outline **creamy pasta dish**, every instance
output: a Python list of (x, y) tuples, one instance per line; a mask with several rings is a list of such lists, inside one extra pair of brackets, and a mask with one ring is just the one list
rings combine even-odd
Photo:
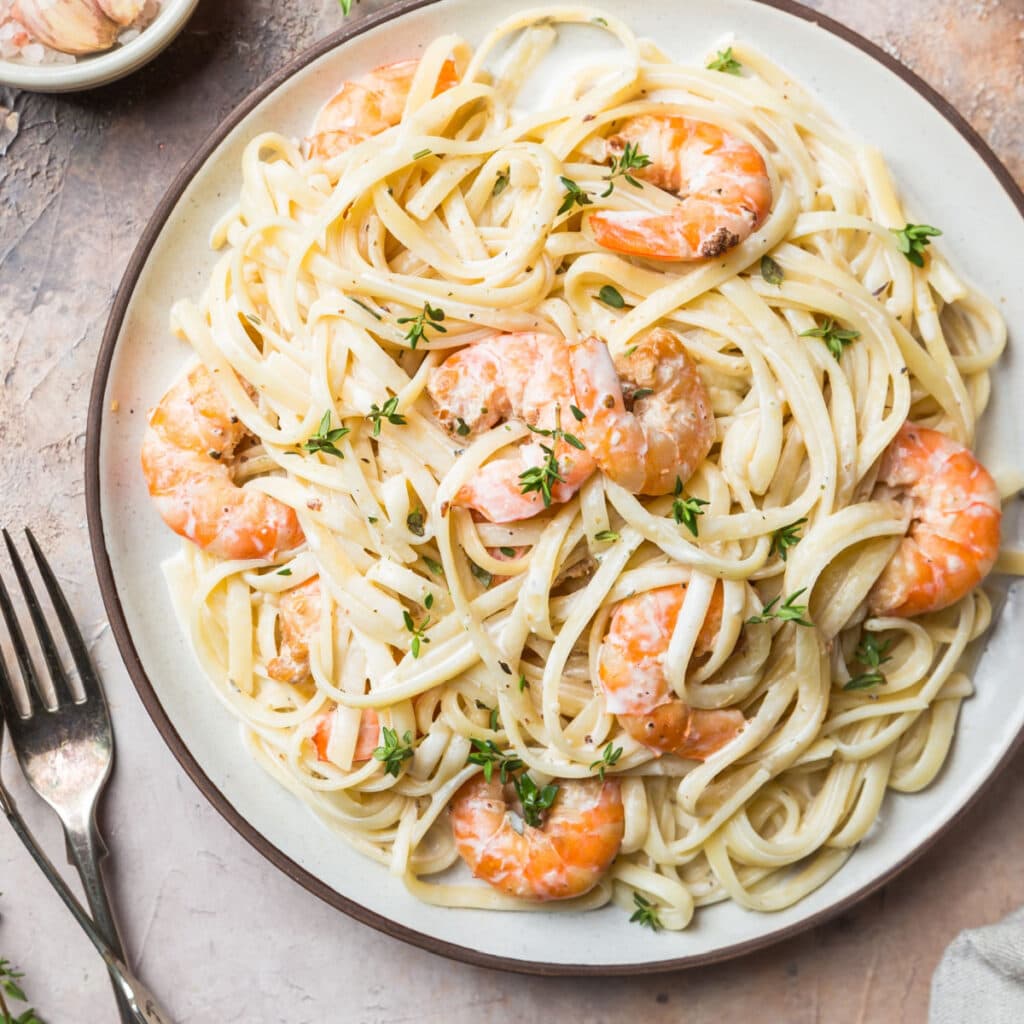
[[(995, 564), (1000, 540), (1000, 493), (971, 448), (1006, 334), (999, 313), (946, 262), (939, 228), (910, 221), (880, 153), (850, 136), (788, 73), (742, 41), (682, 65), (611, 16), (575, 7), (519, 13), (473, 47), (454, 35), (435, 39), (419, 55), (339, 84), (303, 140), (266, 132), (246, 146), (237, 201), (212, 232), (219, 256), (204, 294), (174, 302), (171, 323), (195, 357), (150, 415), (141, 463), (159, 513), (184, 540), (166, 574), (198, 659), (258, 762), (349, 844), (388, 867), (421, 900), (452, 907), (588, 910), (614, 901), (641, 926), (681, 930), (700, 906), (726, 899), (763, 912), (790, 905), (835, 874), (875, 822), (886, 791), (921, 790), (942, 767), (970, 681), (960, 659), (992, 618), (981, 582)], [(566, 28), (609, 36), (615, 55), (570, 67), (540, 109), (520, 101)]]

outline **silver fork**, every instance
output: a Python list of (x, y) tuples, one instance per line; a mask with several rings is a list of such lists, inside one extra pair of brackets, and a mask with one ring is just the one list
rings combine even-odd
[[(109, 775), (113, 756), (113, 734), (106, 701), (83, 639), (60, 587), (31, 532), (26, 529), (26, 537), (78, 671), (84, 698), (76, 701), (52, 634), (27, 572), (6, 529), (2, 533), (47, 666), (57, 705), (50, 708), (2, 577), (0, 581), (0, 606), (20, 668), (28, 705), (27, 717), (18, 710), (11, 677), (0, 652), (0, 700), (19, 764), (31, 787), (55, 810), (63, 825), (69, 858), (79, 872), (96, 927), (118, 960), (125, 959), (98, 863), (107, 851), (96, 825), (95, 809)], [(127, 1024), (137, 1020), (115, 974), (111, 974), (121, 1020)]]

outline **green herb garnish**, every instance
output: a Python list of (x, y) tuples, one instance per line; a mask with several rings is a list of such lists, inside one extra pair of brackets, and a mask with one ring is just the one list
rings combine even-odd
[(610, 741), (604, 749), (600, 758), (590, 764), (589, 768), (592, 772), (597, 767), (600, 779), (604, 781), (607, 768), (614, 767), (617, 763), (623, 752), (623, 748), (619, 747), (613, 747), (613, 743)]
[(746, 620), (746, 624), (759, 624), (774, 618), (782, 622), (791, 621), (803, 627), (813, 627), (813, 623), (803, 618), (807, 611), (807, 605), (795, 605), (795, 601), (808, 588), (801, 588), (792, 594), (776, 609), (781, 594), (764, 606), (761, 613), (753, 616)]
[(395, 395), (386, 400), (380, 408), (376, 403), (372, 404), (370, 412), (366, 418), (373, 421), (372, 436), (377, 438), (380, 434), (383, 419), (394, 425), (405, 425), (407, 421), (405, 417), (397, 412), (399, 397)]
[(400, 742), (396, 731), (385, 726), (382, 728), (383, 744), (372, 751), (373, 758), (384, 763), (385, 767), (385, 773), (397, 778), (400, 774), (403, 762), (414, 755), (412, 743), (413, 739), (411, 731), (406, 731)]
[(492, 196), (497, 197), (503, 192), (510, 182), (510, 175), (507, 169), (498, 173), (494, 184), (492, 188)]
[(430, 571), (435, 575), (444, 575), (444, 570), (442, 564), (423, 554), (422, 559)]
[(406, 628), (412, 635), (410, 650), (414, 659), (419, 657), (421, 650), (421, 645), (431, 642), (429, 638), (424, 635), (427, 628), (431, 623), (431, 619), (429, 615), (417, 626), (414, 621), (411, 615), (407, 610), (403, 610), (403, 620)]
[(499, 710), (497, 706), (492, 707), (477, 699), (475, 702), (476, 707), (481, 710), (485, 710), (489, 712), (489, 729), (493, 732), (497, 732), (500, 724), (499, 717)]
[(541, 466), (533, 467), (519, 474), (522, 495), (533, 492), (540, 492), (544, 506), (549, 507), (552, 501), (552, 494), (551, 487), (554, 482), (564, 482), (564, 478), (560, 475), (558, 462), (553, 448), (541, 444), (540, 446), (546, 455), (545, 461)]
[(428, 148), (425, 148), (413, 154), (412, 159), (417, 160), (430, 155), (432, 151)]
[(471, 573), (485, 589), (489, 588), (492, 584), (493, 580), (493, 574), (484, 569), (470, 559), (469, 564)]
[(460, 417), (457, 417), (455, 433), (461, 436), (466, 436), (471, 433), (471, 429), (467, 423)]
[(618, 158), (613, 159), (610, 172), (605, 178), (609, 183), (607, 189), (601, 194), (601, 198), (606, 198), (613, 192), (616, 178), (621, 177), (634, 186), (640, 188), (642, 184), (629, 172), (647, 167), (652, 163), (650, 157), (639, 152), (638, 143), (626, 143), (622, 153)]
[(399, 325), (411, 324), (404, 338), (410, 343), (410, 349), (415, 350), (419, 340), (430, 340), (425, 333), (428, 327), (439, 333), (447, 333), (447, 329), (441, 323), (445, 318), (444, 310), (439, 307), (431, 307), (429, 301), (425, 301), (422, 312), (414, 317), (404, 317), (396, 319)]
[(696, 538), (699, 534), (697, 517), (704, 515), (703, 507), (709, 504), (708, 501), (694, 497), (687, 497), (683, 495), (683, 485), (681, 479), (677, 476), (674, 488), (674, 499), (672, 507), (672, 515), (677, 524), (685, 526)]
[(511, 772), (517, 771), (523, 767), (523, 762), (516, 756), (500, 749), (493, 740), (484, 740), (473, 738), (471, 742), (472, 750), (467, 758), (467, 764), (474, 764), (482, 767), (484, 776), (487, 782), (491, 781), (495, 767), (498, 767), (499, 777), (502, 784), (507, 783)]
[(732, 48), (729, 47), (724, 50), (718, 51), (715, 58), (706, 65), (707, 69), (721, 72), (738, 76), (741, 74), (742, 64), (733, 57)]
[(662, 927), (656, 906), (638, 893), (634, 891), (633, 898), (636, 909), (630, 918), (630, 922), (634, 922), (650, 928), (655, 932), (659, 931)]
[(807, 517), (803, 517), (793, 523), (773, 532), (769, 556), (778, 553), (782, 561), (786, 562), (789, 549), (797, 545), (802, 539), (799, 535), (800, 527), (808, 522)]
[(343, 427), (331, 428), (331, 411), (329, 410), (324, 413), (319, 425), (317, 432), (301, 445), (302, 449), (311, 453), (319, 452), (344, 458), (343, 453), (336, 447), (336, 443), (350, 433), (350, 428)]
[(763, 279), (768, 283), (772, 285), (781, 285), (785, 276), (783, 269), (780, 264), (769, 255), (766, 254), (762, 256), (760, 263), (760, 272)]
[(499, 548), (500, 553), (507, 558), (516, 558), (516, 552), (514, 548), (503, 546)]
[(283, 576), (288, 576), (292, 575), (292, 569), (288, 566), (277, 571), (276, 575)]
[(425, 536), (424, 517), (423, 509), (417, 509), (408, 515), (406, 521), (408, 530), (415, 535), (421, 537)]
[(594, 539), (599, 542), (613, 542), (620, 539), (620, 534), (609, 529), (605, 529), (597, 532), (594, 536)]
[(577, 422), (581, 422), (585, 417), (585, 413), (575, 405), (570, 405), (570, 410)]
[(603, 303), (615, 309), (622, 309), (626, 304), (624, 298), (617, 289), (610, 285), (605, 285), (600, 289), (597, 297)]
[(366, 312), (378, 321), (382, 321), (382, 316), (358, 298), (349, 296), (350, 301), (361, 307)]
[(523, 810), (523, 817), (527, 825), (538, 827), (542, 824), (544, 811), (548, 810), (552, 805), (557, 794), (559, 787), (555, 784), (549, 784), (539, 789), (528, 773), (514, 778), (514, 786)]
[(840, 329), (832, 318), (826, 318), (825, 322), (816, 328), (801, 332), (800, 337), (814, 337), (822, 339), (836, 360), (840, 360), (845, 346), (860, 337), (860, 331)]
[(842, 688), (847, 691), (866, 689), (886, 683), (885, 675), (877, 669), (883, 664), (893, 659), (887, 653), (893, 642), (891, 638), (880, 645), (873, 634), (866, 633), (862, 638), (855, 652), (855, 656), (858, 662), (870, 670), (853, 677)]
[(521, 673), (518, 680), (518, 686), (519, 692), (522, 692), (530, 686), (525, 676), (525, 674)]
[(911, 263), (918, 267), (924, 267), (924, 248), (930, 245), (930, 238), (942, 235), (942, 231), (929, 225), (920, 225), (908, 223), (901, 229), (891, 228), (890, 230), (896, 237), (897, 244), (899, 249)]
[(592, 204), (592, 199), (574, 180), (564, 176), (560, 176), (560, 180), (566, 191), (563, 197), (563, 201), (556, 215), (561, 215), (570, 211), (576, 205), (582, 207)]

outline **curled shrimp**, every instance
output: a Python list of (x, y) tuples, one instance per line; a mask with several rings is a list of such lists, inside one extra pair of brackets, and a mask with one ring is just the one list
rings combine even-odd
[(268, 676), (278, 681), (292, 683), (300, 682), (309, 676), (309, 649), (311, 640), (319, 624), (322, 610), (322, 601), (319, 577), (314, 577), (288, 590), (281, 596), (278, 607), (278, 621), (280, 632), (279, 654), (267, 663)]
[[(406, 60), (379, 67), (358, 81), (347, 81), (325, 106), (317, 117), (309, 143), (310, 155), (328, 159), (359, 143), (392, 127), (400, 122), (419, 60)], [(444, 62), (434, 93), (435, 97), (458, 82), (458, 72), (451, 60)]]
[[(312, 578), (284, 593), (280, 600), (278, 618), (281, 636), (279, 655), (268, 662), (267, 671), (271, 678), (284, 683), (300, 683), (309, 677), (309, 649), (312, 638), (319, 624), (322, 610), (322, 594), (318, 576)], [(379, 717), (371, 707), (362, 710), (352, 761), (359, 762), (368, 760), (379, 743)], [(319, 761), (330, 762), (329, 748), (336, 718), (336, 705), (319, 714), (312, 739)]]
[[(358, 733), (352, 755), (352, 763), (369, 761), (380, 742), (380, 724), (378, 714), (371, 708), (365, 708), (361, 714)], [(317, 752), (317, 759), (322, 762), (333, 763), (330, 755), (330, 745), (336, 719), (336, 706), (322, 713), (318, 718), (316, 727), (312, 736), (312, 741)]]
[(643, 115), (628, 119), (617, 134), (606, 140), (606, 153), (613, 158), (621, 155), (629, 144), (651, 159), (650, 165), (630, 172), (680, 197), (680, 202), (668, 212), (626, 211), (597, 211), (589, 217), (590, 230), (598, 244), (613, 251), (660, 260), (690, 261), (716, 257), (742, 242), (764, 222), (772, 206), (771, 185), (762, 155), (752, 146), (714, 124), (676, 116)]
[(515, 455), (486, 462), (472, 480), (461, 487), (451, 503), (474, 509), (492, 522), (509, 522), (533, 517), (548, 504), (544, 490), (524, 490), (523, 474), (546, 466), (551, 456), (557, 461), (557, 476), (548, 478), (550, 502), (567, 502), (596, 468), (593, 458), (556, 431), (571, 428), (564, 422), (574, 401), (568, 345), (560, 336), (531, 333), (495, 335), (456, 352), (430, 373), (427, 386), (440, 422), (466, 437), (510, 419), (518, 419), (536, 430), (557, 432), (519, 445)]
[(619, 782), (609, 779), (559, 780), (557, 795), (540, 828), (513, 818), (514, 799), (496, 776), (489, 782), (480, 774), (464, 784), (452, 800), (452, 823), (458, 851), (476, 876), (508, 895), (539, 901), (561, 900), (583, 895), (596, 885), (619, 851), (624, 833), (624, 811)]
[(911, 515), (910, 529), (869, 594), (868, 603), (870, 614), (907, 617), (943, 609), (964, 597), (989, 573), (997, 557), (1000, 540), (1001, 503), (993, 478), (967, 448), (938, 431), (905, 423), (883, 456), (878, 481), (904, 503)]
[(225, 559), (268, 558), (302, 544), (304, 536), (293, 509), (255, 488), (237, 486), (230, 471), (236, 447), (249, 435), (246, 428), (233, 413), (210, 372), (201, 364), (170, 389), (150, 414), (142, 448), (142, 468), (146, 483), (161, 515), (170, 528), (213, 555)]
[[(608, 713), (615, 714), (627, 733), (653, 750), (702, 761), (731, 741), (742, 729), (746, 720), (740, 711), (692, 709), (671, 692), (664, 670), (664, 660), (683, 602), (686, 586), (672, 585), (643, 592), (617, 603), (598, 654), (598, 674)], [(722, 620), (722, 591), (718, 586), (696, 642), (695, 655), (710, 651)]]
[(717, 434), (711, 400), (696, 366), (675, 334), (658, 328), (613, 362), (605, 344), (592, 337), (572, 350), (573, 378), (579, 407), (586, 415), (579, 428), (588, 450), (605, 473), (630, 492), (657, 495), (672, 492), (678, 479), (685, 483), (710, 450)]

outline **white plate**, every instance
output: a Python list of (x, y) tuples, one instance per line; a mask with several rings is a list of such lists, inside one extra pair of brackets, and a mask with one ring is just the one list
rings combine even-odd
[[(736, 955), (818, 922), (876, 888), (904, 866), (955, 819), (1009, 756), (1024, 725), (1019, 673), (1020, 601), (1010, 592), (976, 670), (977, 695), (965, 703), (949, 762), (935, 783), (920, 795), (887, 797), (877, 826), (835, 878), (797, 905), (771, 915), (751, 912), (729, 903), (700, 910), (688, 931), (665, 935), (630, 926), (617, 906), (586, 914), (546, 912), (511, 915), (437, 908), (419, 903), (385, 869), (350, 850), (252, 762), (239, 741), (236, 723), (215, 699), (177, 626), (157, 565), (178, 543), (160, 521), (145, 491), (138, 458), (145, 416), (187, 356), (167, 330), (171, 298), (201, 292), (213, 261), (207, 242), (210, 226), (237, 195), (242, 148), (259, 131), (274, 129), (301, 136), (338, 83), (388, 61), (416, 55), (425, 40), (456, 30), (474, 43), (499, 19), (524, 7), (514, 0), (413, 0), (320, 44), (271, 81), (232, 115), (179, 177), (151, 221), (129, 268), (109, 323), (92, 395), (87, 458), (87, 493), (93, 549), (112, 628), (140, 694), (175, 754), (216, 807), (264, 854), (316, 894), (370, 924), (435, 951), (491, 966), (546, 973), (625, 972), (667, 969)], [(850, 131), (881, 147), (894, 171), (911, 218), (943, 227), (942, 247), (957, 268), (997, 300), (1012, 327), (1024, 323), (1024, 299), (1013, 254), (1024, 252), (1024, 199), (1004, 169), (957, 115), (912, 75), (862, 39), (803, 8), (743, 0), (647, 0), (633, 7), (628, 19), (639, 35), (653, 37), (678, 61), (697, 62), (729, 32), (753, 42), (812, 89)], [(995, 376), (995, 395), (982, 432), (981, 454), (996, 471), (1014, 464), (1024, 445), (1024, 419), (1013, 412), (1024, 391), (1024, 368), (1012, 345)]]

